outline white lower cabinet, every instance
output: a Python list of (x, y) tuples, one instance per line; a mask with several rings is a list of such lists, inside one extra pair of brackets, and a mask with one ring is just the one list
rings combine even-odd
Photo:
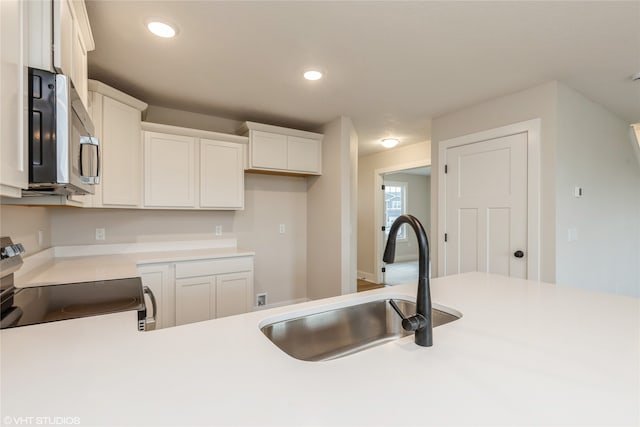
[(215, 284), (216, 280), (215, 276), (206, 276), (204, 277), (188, 278), (176, 280), (176, 325), (180, 325), (212, 319), (216, 317), (215, 313), (216, 303), (216, 293)]
[(215, 317), (218, 318), (245, 313), (251, 310), (253, 290), (253, 281), (251, 272), (227, 274), (216, 276), (216, 304)]
[(248, 256), (192, 261), (176, 263), (175, 298), (176, 325), (190, 323), (244, 313), (252, 310), (253, 290), (253, 256)]
[[(138, 266), (138, 274), (140, 275), (143, 285), (149, 287), (153, 293), (156, 301), (156, 325), (155, 329), (159, 329), (168, 327), (175, 326), (175, 289), (173, 275), (173, 265), (169, 264), (151, 264)], [(147, 316), (150, 317), (152, 308), (150, 301), (147, 300)]]
[[(144, 286), (148, 286), (155, 296), (157, 309), (156, 318), (156, 329), (164, 328), (249, 312), (253, 306), (253, 256), (244, 256), (196, 260), (188, 260), (177, 262), (157, 264), (144, 264), (137, 267)], [(147, 300), (148, 316), (151, 316), (151, 302)]]

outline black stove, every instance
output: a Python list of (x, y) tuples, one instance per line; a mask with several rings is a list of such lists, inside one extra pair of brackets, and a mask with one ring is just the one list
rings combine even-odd
[(2, 309), (0, 325), (1, 329), (114, 313), (135, 310), (138, 316), (138, 330), (152, 329), (156, 319), (148, 320), (144, 294), (149, 294), (155, 312), (155, 301), (148, 288), (143, 287), (140, 277), (97, 281), (19, 288), (13, 287), (13, 274), (22, 264), (21, 254), (25, 249), (12, 244), (8, 238), (2, 238), (1, 246), (0, 275), (2, 279), (2, 292), (0, 296)]

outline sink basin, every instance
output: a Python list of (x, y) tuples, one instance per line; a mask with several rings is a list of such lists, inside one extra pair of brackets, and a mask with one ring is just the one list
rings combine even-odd
[[(414, 333), (404, 331), (401, 325), (401, 319), (389, 304), (389, 299), (380, 299), (328, 310), (265, 323), (260, 329), (271, 341), (283, 351), (294, 358), (307, 361), (322, 361), (340, 358)], [(433, 326), (436, 327), (459, 319), (462, 315), (454, 310), (443, 307), (443, 310), (433, 308), (432, 313)], [(416, 313), (415, 303), (407, 300), (392, 298), (407, 317)]]

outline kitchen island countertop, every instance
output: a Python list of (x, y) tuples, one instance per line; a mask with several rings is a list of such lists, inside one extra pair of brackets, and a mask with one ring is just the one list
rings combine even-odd
[(415, 297), (416, 285), (403, 285), (148, 332), (137, 332), (135, 312), (115, 314), (11, 329), (1, 331), (1, 403), (3, 423), (8, 426), (23, 417), (66, 417), (80, 425), (553, 425), (640, 425), (640, 299), (598, 293), (480, 273), (471, 273), (432, 280), (433, 302), (462, 312), (463, 318), (434, 330), (434, 347), (416, 347), (411, 336), (343, 358), (324, 362), (304, 362), (285, 355), (261, 333), (258, 326), (275, 317), (333, 306), (348, 305), (358, 300), (391, 297)]

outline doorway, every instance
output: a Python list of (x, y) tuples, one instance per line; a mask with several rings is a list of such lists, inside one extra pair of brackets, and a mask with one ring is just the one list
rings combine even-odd
[(438, 245), (439, 255), (438, 275), (458, 274), (470, 271), (479, 271), (535, 280), (539, 279), (539, 136), (540, 120), (536, 119), (440, 142), (439, 167)]
[(430, 166), (423, 162), (416, 163), (401, 165), (383, 170), (376, 170), (375, 190), (376, 200), (376, 223), (374, 228), (376, 235), (376, 282), (391, 285), (415, 282), (418, 278), (418, 251), (416, 238), (412, 230), (405, 225), (399, 230), (396, 242), (396, 258), (394, 264), (385, 264), (382, 259), (390, 226), (397, 217), (403, 214), (411, 214), (417, 217), (428, 232), (430, 225), (430, 179), (431, 171)]

